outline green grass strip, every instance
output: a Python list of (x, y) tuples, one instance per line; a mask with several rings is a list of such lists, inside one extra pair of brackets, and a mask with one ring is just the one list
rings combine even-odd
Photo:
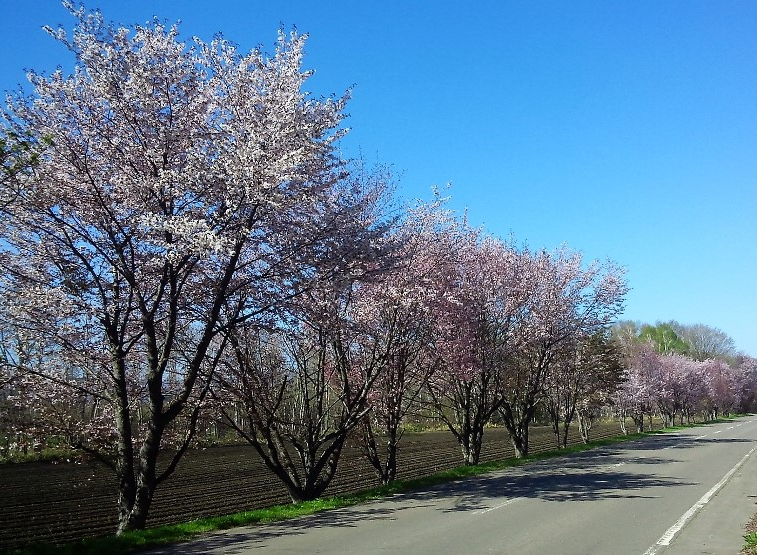
[(754, 531), (744, 536), (745, 542), (742, 552), (745, 555), (753, 555), (757, 554), (757, 531)]
[[(682, 429), (726, 421), (732, 419), (720, 419), (714, 422), (669, 428), (647, 432), (616, 436), (591, 441), (587, 444), (575, 444), (562, 449), (542, 452), (518, 459), (514, 458), (484, 463), (474, 466), (461, 466), (420, 478), (394, 481), (390, 484), (346, 495), (319, 499), (295, 504), (281, 505), (223, 516), (204, 518), (184, 523), (166, 525), (125, 533), (120, 536), (113, 535), (82, 539), (76, 542), (58, 545), (52, 544), (38, 544), (15, 550), (5, 551), (10, 555), (101, 555), (105, 553), (112, 555), (123, 555), (137, 551), (187, 541), (210, 532), (249, 525), (270, 523), (310, 515), (323, 511), (353, 506), (367, 501), (380, 499), (396, 494), (418, 490), (474, 476), (593, 449), (639, 439), (652, 434), (669, 433)], [(757, 532), (750, 535), (757, 545)]]

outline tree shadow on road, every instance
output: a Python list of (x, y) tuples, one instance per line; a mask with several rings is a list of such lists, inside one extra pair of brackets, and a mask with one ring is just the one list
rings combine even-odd
[(383, 520), (388, 522), (404, 518), (404, 511), (421, 509), (436, 510), (448, 513), (482, 511), (507, 501), (522, 498), (534, 498), (550, 501), (587, 501), (615, 498), (651, 498), (663, 495), (663, 488), (693, 485), (670, 477), (633, 474), (616, 470), (556, 471), (541, 470), (536, 472), (481, 476), (439, 486), (426, 490), (397, 495), (379, 502), (371, 502), (354, 507), (324, 512), (283, 522), (216, 533), (190, 544), (172, 546), (149, 551), (149, 555), (176, 555), (180, 553), (205, 554), (213, 553), (240, 554), (266, 547), (270, 541), (280, 537), (303, 534), (317, 528), (334, 529), (356, 526), (367, 521)]
[(707, 444), (742, 443), (753, 443), (753, 440), (736, 438), (702, 437), (693, 437), (686, 435), (665, 434), (663, 435), (654, 435), (638, 440), (620, 444), (618, 445), (618, 449), (629, 450), (657, 450), (669, 448), (691, 448)]
[(495, 478), (476, 478), (469, 480), (461, 487), (455, 505), (444, 510), (455, 511), (485, 510), (509, 499), (524, 498), (533, 498), (553, 502), (582, 502), (609, 499), (653, 498), (662, 496), (664, 488), (696, 485), (671, 477), (633, 473), (617, 470), (588, 470), (583, 472), (567, 471), (560, 472), (542, 472), (513, 476), (506, 475)]
[(173, 545), (142, 552), (143, 555), (177, 555), (187, 553), (198, 555), (214, 553), (222, 553), (232, 555), (246, 553), (254, 549), (264, 548), (269, 541), (284, 536), (302, 534), (317, 528), (334, 528), (353, 527), (368, 520), (396, 520), (398, 516), (398, 507), (392, 506), (391, 499), (382, 501), (380, 507), (375, 501), (353, 507), (320, 512), (316, 514), (275, 523), (256, 525), (214, 533), (204, 538), (185, 544)]
[[(565, 468), (569, 469), (578, 468), (585, 469), (606, 466), (614, 461), (652, 465), (673, 462), (677, 460), (676, 451), (697, 447), (707, 444), (740, 443), (752, 444), (753, 440), (726, 438), (697, 438), (682, 436), (653, 436), (647, 438), (604, 447), (598, 447), (582, 452), (569, 454), (531, 463), (526, 467), (529, 471), (540, 468), (549, 469)], [(655, 456), (629, 456), (629, 452), (653, 451), (659, 454)]]
[[(559, 457), (444, 484), (431, 488), (393, 496), (383, 500), (271, 524), (247, 527), (213, 534), (189, 544), (171, 546), (147, 552), (151, 555), (162, 555), (223, 553), (237, 555), (266, 547), (270, 541), (280, 537), (300, 535), (317, 528), (328, 530), (356, 526), (367, 521), (379, 520), (389, 522), (404, 518), (403, 512), (422, 508), (449, 513), (486, 511), (519, 499), (537, 499), (553, 502), (582, 502), (609, 499), (655, 498), (663, 496), (666, 488), (697, 485), (674, 477), (628, 471), (623, 468), (626, 464), (660, 465), (677, 461), (676, 450), (700, 446), (704, 443), (752, 443), (748, 440), (721, 438), (699, 438), (672, 435), (653, 437)], [(633, 456), (636, 451), (661, 451), (656, 456)]]

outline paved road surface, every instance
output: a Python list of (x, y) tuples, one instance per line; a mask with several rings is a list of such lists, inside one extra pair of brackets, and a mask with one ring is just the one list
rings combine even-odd
[(197, 541), (155, 551), (151, 554), (191, 554), (316, 553), (340, 554), (365, 553), (439, 554), (446, 553), (553, 554), (566, 555), (577, 554), (690, 555), (697, 554), (736, 555), (743, 544), (744, 525), (757, 509), (757, 416), (732, 422), (691, 429), (498, 472), (426, 490), (278, 524), (235, 529), (212, 535)]

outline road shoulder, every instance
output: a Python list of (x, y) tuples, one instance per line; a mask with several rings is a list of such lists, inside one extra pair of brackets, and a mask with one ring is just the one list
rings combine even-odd
[(723, 487), (692, 519), (680, 532), (670, 546), (659, 552), (668, 555), (692, 555), (701, 554), (724, 555), (734, 555), (740, 552), (744, 544), (745, 526), (757, 510), (757, 452), (754, 452)]

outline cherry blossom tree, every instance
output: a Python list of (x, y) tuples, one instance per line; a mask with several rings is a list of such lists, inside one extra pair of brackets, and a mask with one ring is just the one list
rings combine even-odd
[(659, 355), (650, 341), (628, 344), (629, 350), (626, 355), (627, 378), (612, 397), (612, 401), (623, 433), (627, 433), (626, 423), (627, 418), (631, 418), (638, 433), (643, 432), (645, 427), (645, 418), (651, 416), (655, 403), (655, 393), (657, 386)]
[(719, 415), (729, 415), (738, 404), (738, 386), (736, 380), (736, 375), (734, 371), (725, 361), (717, 359), (708, 359), (702, 363), (703, 371), (707, 386), (707, 391), (705, 403), (705, 414), (711, 419), (717, 419)]
[(458, 249), (461, 254), (455, 283), (458, 306), (447, 315), (446, 321), (453, 322), (452, 349), (438, 349), (442, 371), (435, 374), (431, 390), (440, 417), (458, 438), (467, 464), (476, 464), (485, 426), (496, 411), (500, 414), (518, 456), (528, 455), (528, 431), (542, 397), (551, 366), (563, 346), (604, 330), (619, 314), (627, 288), (621, 269), (609, 262), (603, 265), (595, 262), (583, 269), (581, 255), (562, 249), (554, 253), (543, 251), (535, 253), (495, 239), (471, 237), (465, 247)]
[(225, 419), (257, 452), (268, 467), (286, 486), (293, 502), (315, 499), (321, 495), (336, 473), (340, 457), (348, 437), (370, 410), (368, 399), (374, 383), (389, 362), (391, 346), (362, 326), (353, 303), (355, 283), (336, 274), (336, 284), (319, 279), (320, 284), (299, 297), (296, 303), (302, 308), (287, 316), (285, 326), (266, 332), (258, 326), (248, 325), (235, 329), (230, 336), (233, 356), (228, 358), (216, 376), (219, 385), (216, 395)]
[(444, 323), (444, 328), (432, 346), (436, 369), (428, 384), (428, 391), (437, 415), (456, 438), (461, 448), (464, 463), (468, 465), (478, 464), (486, 426), (502, 401), (500, 384), (502, 364), (511, 347), (510, 328), (522, 307), (518, 303), (519, 296), (513, 294), (516, 290), (508, 280), (517, 274), (517, 255), (499, 240), (489, 237), (481, 238), (480, 233), (473, 229), (461, 234), (457, 244), (451, 244), (458, 256), (447, 271), (448, 303), (439, 307), (438, 321)]
[(627, 289), (623, 269), (609, 261), (604, 264), (595, 261), (584, 268), (582, 254), (563, 248), (555, 252), (522, 253), (529, 261), (526, 271), (518, 272), (528, 278), (518, 290), (527, 291), (529, 301), (524, 306), (528, 309), (521, 313), (516, 327), (515, 354), (509, 358), (502, 382), (503, 400), (498, 411), (508, 431), (518, 458), (528, 455), (528, 433), (553, 365), (564, 346), (574, 340), (581, 341), (605, 330), (620, 314)]
[(696, 390), (688, 390), (692, 384), (690, 378), (696, 375), (697, 365), (690, 357), (677, 353), (662, 354), (657, 358), (655, 398), (656, 404), (663, 421), (663, 426), (667, 427), (675, 425), (675, 416), (681, 413), (681, 419), (691, 406)]
[(547, 378), (543, 400), (551, 420), (558, 447), (567, 447), (569, 428), (574, 419), (578, 420), (580, 433), (583, 441), (588, 442), (589, 434), (593, 421), (600, 407), (608, 404), (611, 396), (617, 389), (624, 378), (624, 369), (619, 351), (606, 331), (597, 333), (582, 340), (566, 341), (558, 353)]
[[(285, 334), (268, 336), (260, 331), (237, 336), (233, 344), (235, 358), (229, 362), (237, 366), (221, 372), (221, 394), (228, 398), (222, 409), (225, 419), (258, 453), (268, 467), (285, 484), (293, 502), (315, 499), (321, 495), (337, 471), (338, 463), (348, 435), (359, 423), (369, 409), (366, 398), (382, 361), (356, 368), (354, 358), (361, 355), (340, 334), (330, 335), (328, 329), (312, 326), (310, 322), (303, 322), (299, 329), (291, 329)], [(241, 407), (236, 414), (229, 411), (237, 406)]]
[(375, 382), (369, 397), (371, 410), (361, 425), (364, 452), (382, 485), (394, 480), (397, 470), (397, 458), (404, 420), (416, 406), (416, 401), (422, 393), (435, 369), (435, 358), (429, 355), (444, 325), (438, 318), (447, 302), (446, 271), (451, 265), (459, 224), (451, 213), (444, 209), (445, 200), (437, 195), (435, 202), (418, 204), (408, 210), (402, 226), (398, 229), (396, 241), (402, 247), (398, 265), (380, 279), (361, 285), (356, 294), (356, 303), (360, 306), (361, 324), (367, 332), (379, 340), (382, 352), (386, 353), (385, 365)]
[[(12, 97), (4, 114), (5, 136), (28, 137), (36, 146), (47, 142), (31, 171), (3, 181), (2, 217), (0, 221), (3, 309), (24, 339), (34, 338), (42, 350), (32, 363), (16, 352), (12, 361), (19, 372), (88, 396), (109, 424), (79, 438), (78, 446), (96, 453), (105, 444), (104, 460), (112, 460), (118, 486), (119, 533), (144, 526), (156, 488), (171, 475), (194, 435), (194, 426), (205, 402), (213, 370), (228, 343), (229, 331), (248, 319), (258, 318), (300, 292), (309, 268), (301, 262), (314, 251), (302, 246), (323, 243), (330, 229), (335, 184), (342, 182), (344, 169), (334, 150), (346, 98), (314, 100), (301, 90), (310, 73), (301, 70), (305, 36), (280, 34), (272, 57), (258, 50), (242, 55), (226, 40), (180, 42), (177, 28), (156, 23), (129, 28), (106, 25), (100, 13), (70, 8), (78, 23), (72, 33), (48, 29), (77, 59), (73, 74), (30, 75), (34, 95)], [(157, 462), (168, 432), (175, 428), (176, 448), (159, 470)]]
[(704, 365), (694, 360), (690, 360), (685, 363), (683, 372), (681, 377), (682, 383), (682, 393), (680, 397), (679, 422), (683, 426), (684, 421), (689, 424), (693, 423), (695, 415), (699, 410), (707, 395), (707, 380)]
[(256, 450), (268, 467), (286, 486), (293, 502), (315, 499), (321, 495), (335, 475), (345, 442), (370, 409), (368, 399), (375, 381), (388, 366), (395, 342), (400, 340), (394, 330), (383, 330), (371, 325), (374, 307), (361, 298), (361, 290), (370, 287), (398, 264), (398, 241), (390, 232), (396, 223), (390, 209), (390, 182), (379, 174), (368, 175), (355, 171), (355, 176), (335, 189), (327, 220), (332, 221), (334, 232), (301, 247), (305, 251), (312, 250), (309, 267), (300, 279), (301, 293), (282, 305), (275, 320), (250, 319), (228, 333), (231, 352), (224, 360), (216, 378), (218, 386), (214, 392), (225, 420)]
[(734, 362), (736, 379), (739, 399), (738, 406), (738, 412), (741, 413), (755, 412), (757, 396), (757, 359), (744, 355), (736, 355)]

